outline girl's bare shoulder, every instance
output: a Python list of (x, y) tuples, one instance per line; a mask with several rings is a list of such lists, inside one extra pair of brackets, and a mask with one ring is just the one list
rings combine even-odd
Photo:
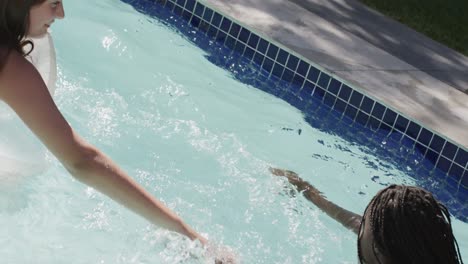
[[(16, 51), (6, 52), (6, 57), (3, 66), (0, 71), (0, 99), (5, 99), (2, 97), (6, 95), (6, 93), (13, 92), (13, 90), (22, 90), (17, 88), (19, 87), (28, 86), (26, 87), (34, 86), (42, 81), (40, 75), (35, 68), (23, 55)], [(8, 89), (13, 87), (15, 89)]]
[(0, 73), (0, 80), (6, 81), (10, 81), (19, 78), (27, 78), (31, 74), (35, 74), (36, 71), (34, 67), (23, 55), (16, 51), (11, 51), (8, 53), (5, 48), (0, 48), (0, 55), (3, 61), (3, 66)]

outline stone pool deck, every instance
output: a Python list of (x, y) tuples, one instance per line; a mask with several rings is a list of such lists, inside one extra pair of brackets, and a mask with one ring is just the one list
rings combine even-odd
[(215, 8), (233, 19), (284, 47), (308, 59), (349, 84), (426, 127), (446, 137), (468, 149), (468, 58), (368, 8), (355, 0), (202, 0), (208, 5)]

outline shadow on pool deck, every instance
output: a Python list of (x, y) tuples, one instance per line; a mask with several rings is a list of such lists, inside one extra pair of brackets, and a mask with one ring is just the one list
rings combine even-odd
[(385, 17), (354, 0), (270, 0), (267, 6), (264, 2), (253, 0), (204, 0), (245, 25), (276, 41), (316, 63), (330, 72), (363, 90), (368, 94), (412, 119), (468, 148), (468, 139), (465, 134), (468, 129), (468, 73), (468, 58), (432, 40), (397, 22)]
[(299, 6), (327, 20), (331, 23), (385, 51), (420, 70), (455, 88), (468, 94), (468, 58), (461, 54), (405, 26), (374, 11), (355, 0), (336, 0), (332, 1), (304, 0), (288, 0)]

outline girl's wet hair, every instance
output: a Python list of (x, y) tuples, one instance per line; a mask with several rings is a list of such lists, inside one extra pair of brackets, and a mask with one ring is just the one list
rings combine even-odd
[[(28, 31), (29, 21), (29, 13), (32, 6), (45, 2), (45, 0), (0, 0), (0, 48), (5, 49), (0, 55), (0, 72), (3, 67), (10, 52), (15, 50), (24, 56), (30, 53), (33, 49), (33, 45), (31, 41), (25, 40), (26, 35)], [(28, 45), (31, 47), (28, 52), (24, 52), (24, 47)]]
[[(370, 225), (373, 236), (373, 244), (380, 254), (393, 263), (422, 263), (426, 264), (439, 263), (450, 264), (463, 263), (459, 250), (458, 244), (453, 234), (449, 212), (445, 206), (436, 200), (430, 192), (418, 187), (391, 185), (377, 193), (366, 208), (362, 221)], [(358, 237), (358, 253), (361, 264), (362, 258), (360, 244), (361, 237)]]

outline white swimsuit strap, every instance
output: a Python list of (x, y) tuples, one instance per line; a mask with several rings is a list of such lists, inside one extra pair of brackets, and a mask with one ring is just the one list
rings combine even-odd
[(56, 55), (52, 37), (49, 31), (46, 35), (40, 38), (35, 38), (31, 39), (34, 44), (34, 49), (28, 57), (27, 57), (30, 62), (34, 65), (41, 75), (48, 88), (52, 96), (55, 91), (56, 85), (55, 85), (57, 78), (56, 59)]

